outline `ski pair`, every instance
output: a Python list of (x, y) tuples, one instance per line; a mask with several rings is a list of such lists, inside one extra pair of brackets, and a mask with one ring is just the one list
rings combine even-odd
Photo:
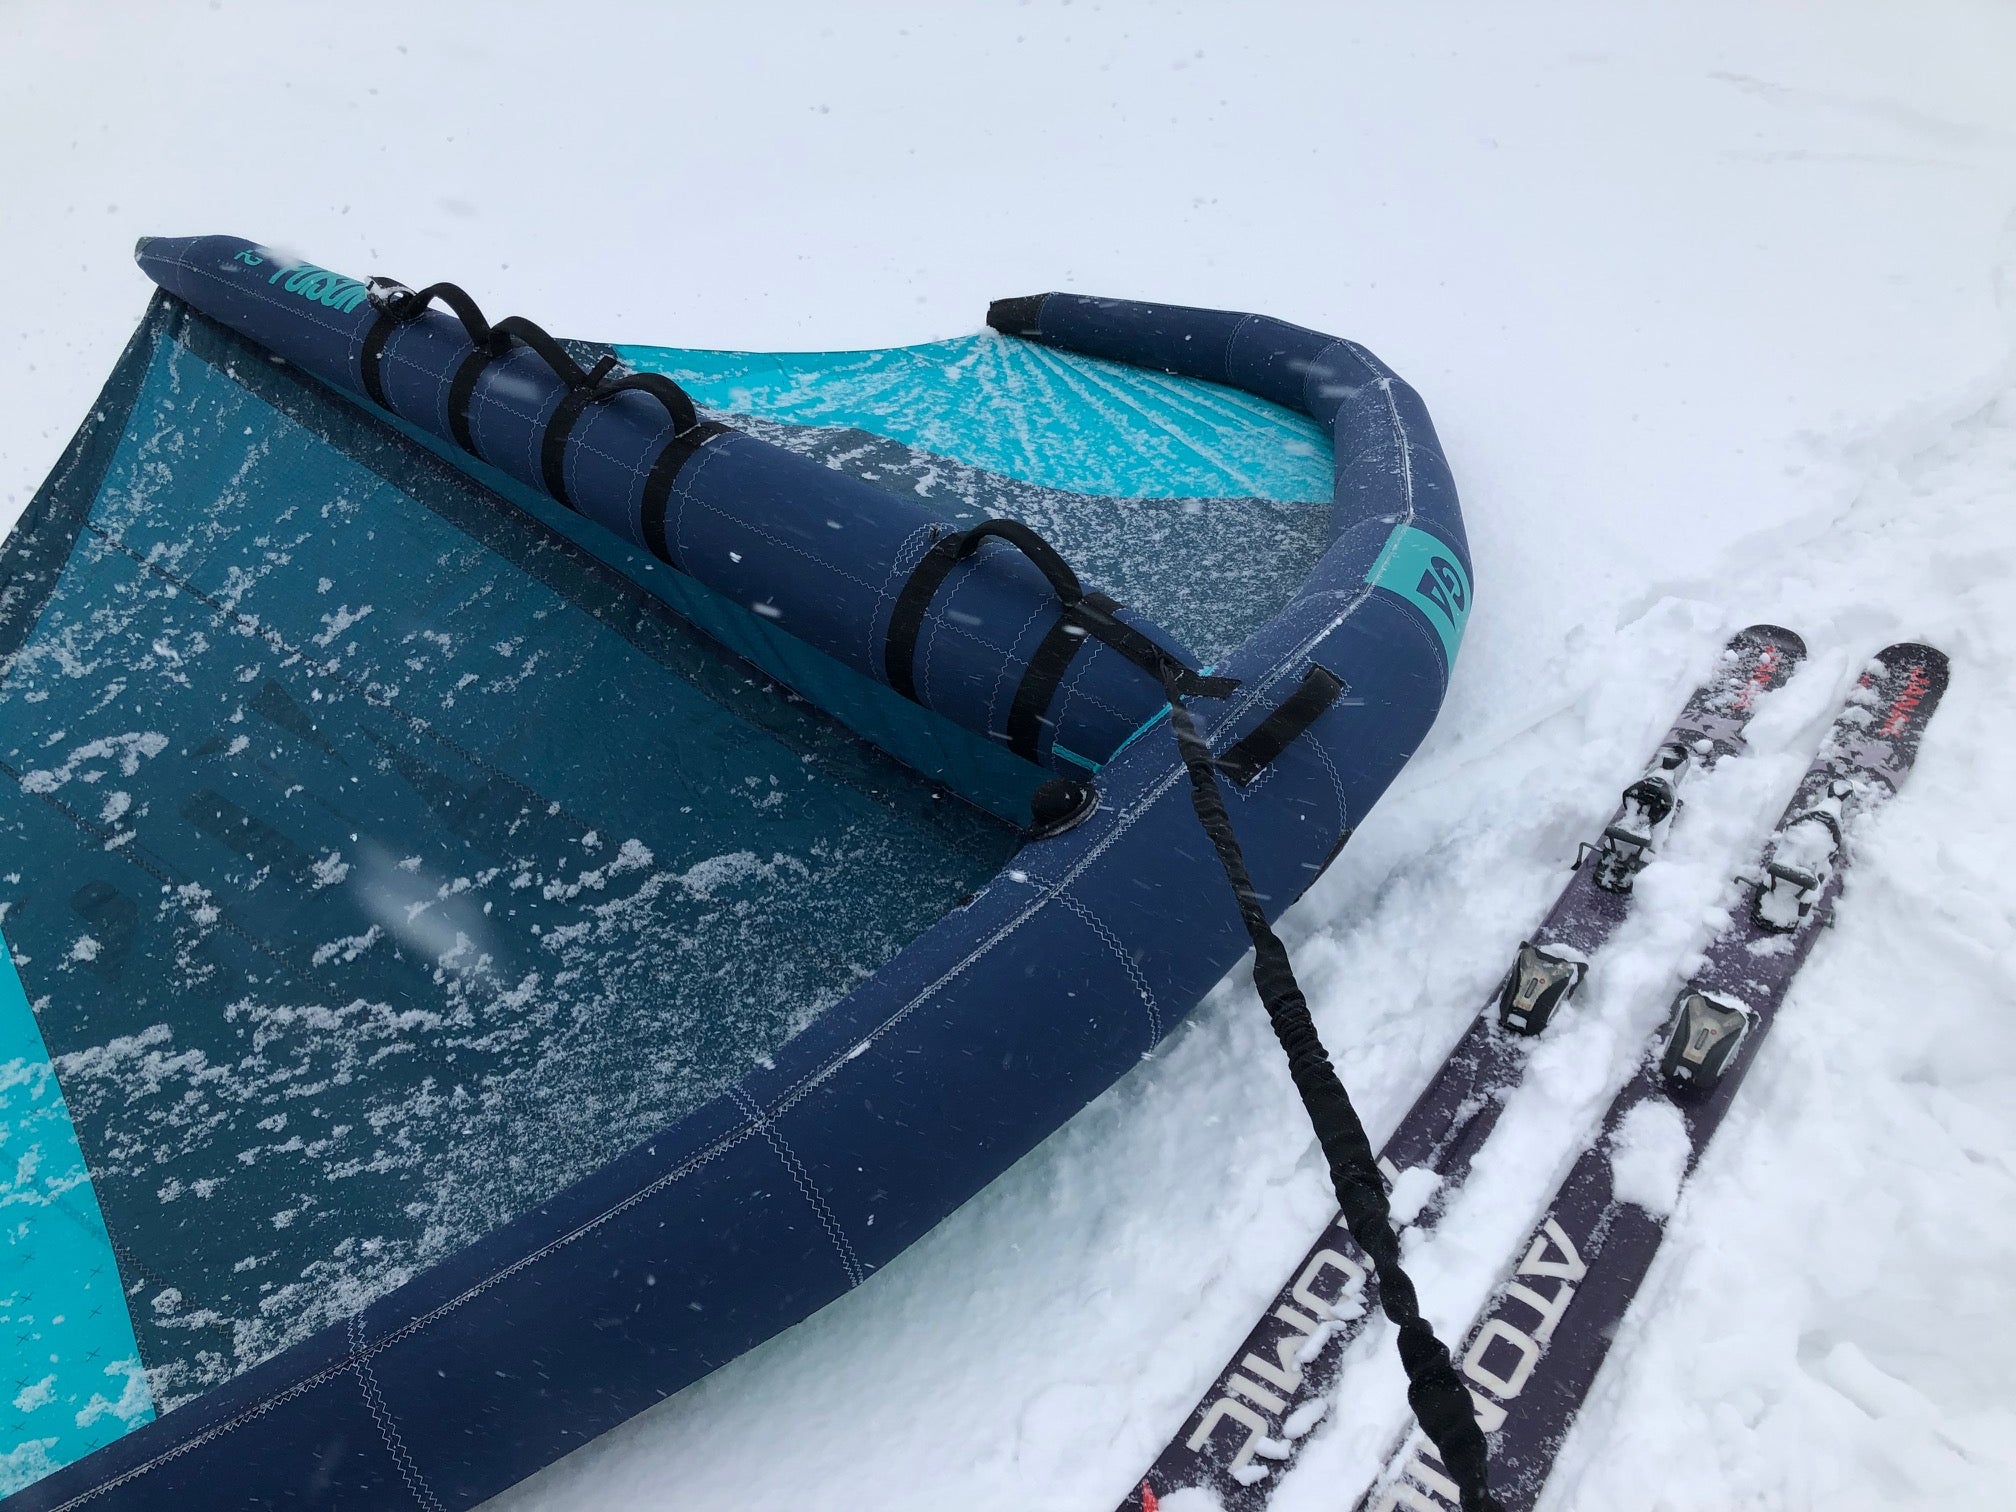
[[(1596, 844), (1585, 847), (1567, 886), (1499, 989), (1390, 1138), (1381, 1162), (1390, 1180), (1417, 1169), (1431, 1174), (1437, 1187), (1415, 1223), (1430, 1226), (1466, 1174), (1524, 1068), (1523, 1036), (1540, 1031), (1588, 972), (1591, 958), (1629, 911), (1632, 880), (1673, 821), (1687, 775), (1742, 750), (1745, 726), (1759, 694), (1781, 685), (1804, 656), (1799, 638), (1777, 627), (1758, 625), (1733, 638), (1713, 675), (1690, 699), (1644, 775), (1627, 789), (1620, 810)], [(1362, 1299), (1368, 1269), (1339, 1222), (1323, 1233), (1192, 1417), (1122, 1506), (1154, 1512), (1160, 1497), (1182, 1487), (1209, 1488), (1230, 1512), (1260, 1512), (1302, 1435), (1320, 1418), (1348, 1342), (1369, 1320)], [(1771, 907), (1799, 909), (1795, 877), (1812, 877), (1811, 860), (1825, 865), (1827, 818), (1811, 819), (1782, 852)], [(1703, 1008), (1704, 1022), (1721, 1029), (1704, 1040), (1702, 1065), (1689, 1068), (1699, 1081), (1728, 1063), (1749, 1029)], [(1431, 1460), (1411, 1455), (1421, 1473), (1396, 1484), (1404, 1506), (1417, 1485), (1447, 1486)], [(1726, 1014), (1730, 1006), (1701, 994), (1701, 1002)]]
[[(1832, 918), (1848, 860), (1843, 832), (1893, 794), (1915, 761), (1922, 734), (1948, 685), (1948, 659), (1930, 646), (1899, 643), (1877, 654), (1852, 690), (1744, 884), (1743, 898), (1678, 997), (1670, 1023), (1606, 1111), (1600, 1130), (1558, 1188), (1530, 1242), (1465, 1342), (1459, 1364), (1490, 1442), (1493, 1489), (1506, 1512), (1530, 1512), (1657, 1250), (1682, 1187), (1716, 1130), (1801, 965)], [(1418, 1434), (1408, 1434), (1360, 1506), (1361, 1512), (1442, 1512), (1456, 1506), (1455, 1488)]]

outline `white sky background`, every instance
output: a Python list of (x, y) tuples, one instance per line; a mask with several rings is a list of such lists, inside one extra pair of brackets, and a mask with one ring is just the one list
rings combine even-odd
[[(1325, 1021), (1377, 1133), (1398, 1114), (1555, 884), (1554, 853), (1597, 819), (1727, 627), (1779, 617), (1806, 633), (1824, 679), (1895, 634), (1935, 635), (1955, 653), (1956, 687), (1933, 741), (2007, 743), (2016, 465), (2016, 6), (1983, 4), (1061, 5), (15, 4), (0, 6), (0, 519), (19, 512), (81, 418), (152, 291), (129, 257), (140, 234), (241, 233), (349, 273), (461, 282), (488, 308), (584, 338), (759, 349), (885, 346), (976, 329), (989, 298), (1054, 288), (1259, 310), (1365, 341), (1422, 391), (1448, 448), (1468, 514), (1480, 600), (1444, 721), (1360, 843), (1293, 919)], [(1660, 1272), (1674, 1321), (1644, 1328), (1638, 1396), (1611, 1374), (1604, 1441), (1571, 1453), (1560, 1505), (1871, 1504), (1984, 1505), (2011, 1389), (1962, 1359), (2016, 1339), (1990, 1308), (1949, 1338), (1937, 1321), (2009, 1271), (2010, 1231), (1978, 1218), (2007, 1191), (2016, 1047), (2000, 1028), (2016, 973), (2005, 820), (1980, 804), (2015, 774), (1986, 755), (1938, 768), (1937, 745), (1879, 846), (1889, 880), (1864, 889), (1865, 960), (1842, 930), (1793, 1004), (1724, 1139), (1782, 1143), (1777, 1184), (1746, 1159), (1710, 1161)], [(514, 1509), (928, 1507), (1097, 1509), (1119, 1496), (1322, 1218), (1323, 1191), (1248, 993), (1224, 989), (1171, 1048), (868, 1289), (509, 1498)], [(1781, 792), (1762, 779), (1704, 804), (1699, 899)], [(1926, 952), (1941, 956), (1944, 1012), (1913, 1017), (1925, 1063), (1898, 1077), (1884, 1016)], [(1832, 693), (1818, 685), (1761, 770), (1790, 782)], [(1313, 1446), (1308, 1470), (1361, 1471), (1392, 1417)], [(1925, 1256), (1962, 1269), (1945, 1300), (1891, 1284)], [(1861, 1023), (1867, 1055), (1793, 1026), (1800, 1008)], [(1886, 1238), (1849, 1268), (1853, 1213), (1875, 1188)], [(1789, 1312), (1818, 1321), (1780, 1348), (1755, 1340)], [(1460, 1319), (1486, 1281), (1450, 1274), (1446, 1305)], [(1656, 1018), (1663, 982), (1615, 1012)], [(1702, 1235), (1743, 1234), (1741, 1265)]]

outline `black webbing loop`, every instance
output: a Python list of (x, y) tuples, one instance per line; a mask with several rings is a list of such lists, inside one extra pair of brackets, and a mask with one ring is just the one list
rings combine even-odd
[(1084, 591), (1074, 571), (1059, 553), (1034, 529), (1012, 518), (992, 518), (962, 532), (957, 554), (961, 558), (971, 555), (981, 541), (990, 536), (1002, 539), (1015, 547), (1040, 570), (1061, 601), (1068, 606), (1084, 598)]
[(705, 421), (677, 432), (661, 453), (647, 477), (641, 504), (640, 521), (647, 549), (660, 560), (676, 568), (681, 568), (673, 553), (665, 530), (671, 489), (678, 473), (705, 442), (717, 435), (729, 433), (731, 428), (718, 422)]
[(694, 403), (686, 391), (670, 378), (657, 373), (630, 373), (614, 381), (601, 383), (595, 398), (595, 403), (623, 392), (640, 392), (655, 398), (665, 409), (675, 435), (682, 435), (700, 423)]
[(542, 437), (540, 465), (543, 484), (550, 495), (571, 510), (574, 506), (565, 488), (565, 445), (582, 412), (604, 395), (598, 391), (618, 360), (612, 355), (608, 355), (567, 390), (549, 418)]
[(1122, 607), (1103, 595), (1093, 594), (1068, 607), (1067, 613), (1090, 638), (1100, 641), (1166, 685), (1172, 680), (1181, 695), (1217, 698), (1228, 697), (1239, 685), (1238, 679), (1202, 673), (1188, 667), (1138, 629), (1118, 619), (1114, 611)]
[(513, 341), (521, 343), (538, 355), (558, 380), (571, 389), (588, 381), (588, 375), (564, 348), (540, 326), (524, 317), (510, 315), (492, 327), (486, 344), (493, 359), (505, 356)]
[(901, 589), (893, 607), (885, 642), (885, 682), (900, 695), (918, 702), (914, 673), (915, 653), (929, 604), (949, 573), (968, 551), (966, 533), (954, 532), (940, 536), (923, 555)]
[(548, 422), (541, 442), (541, 476), (548, 493), (571, 509), (564, 478), (565, 444), (586, 408), (625, 392), (647, 393), (663, 406), (672, 424), (673, 438), (654, 466), (646, 488), (647, 537), (653, 534), (648, 518), (656, 488), (656, 555), (669, 562), (663, 539), (663, 517), (672, 477), (703, 441), (729, 428), (713, 423), (701, 428), (693, 401), (677, 383), (662, 374), (628, 374), (609, 382), (618, 360), (607, 354), (587, 371), (544, 329), (524, 317), (510, 316), (492, 326), (471, 297), (457, 285), (443, 282), (415, 291), (386, 278), (369, 280), (369, 297), (379, 316), (367, 333), (360, 354), (360, 377), (367, 396), (381, 407), (390, 409), (382, 382), (382, 355), (396, 327), (417, 320), (438, 297), (461, 323), (472, 345), (451, 379), (448, 401), (449, 423), (455, 443), (472, 456), (482, 457), (473, 435), (469, 411), (476, 383), (484, 369), (519, 343), (533, 350), (567, 390)]
[(1010, 541), (1041, 571), (1062, 602), (1073, 605), (1084, 597), (1082, 586), (1067, 562), (1033, 529), (1014, 519), (998, 518), (940, 537), (914, 567), (893, 608), (885, 645), (885, 680), (906, 698), (917, 699), (914, 677), (915, 652), (930, 602), (954, 566), (968, 557), (990, 536)]
[(1226, 697), (1238, 686), (1236, 679), (1209, 676), (1188, 667), (1143, 632), (1117, 618), (1121, 605), (1102, 593), (1086, 593), (1073, 569), (1041, 535), (1018, 520), (999, 517), (939, 538), (913, 568), (892, 609), (885, 647), (885, 680), (906, 698), (917, 699), (914, 671), (916, 649), (931, 601), (954, 567), (990, 536), (1009, 542), (1041, 571), (1061, 602), (1061, 613), (1030, 659), (1012, 702), (1007, 731), (1010, 748), (1030, 761), (1037, 758), (1043, 716), (1079, 647), (1089, 638), (1102, 642), (1163, 684), (1172, 680), (1186, 696)]
[(474, 299), (456, 284), (440, 281), (416, 292), (393, 279), (374, 276), (367, 283), (369, 300), (382, 316), (397, 324), (404, 324), (416, 319), (438, 298), (454, 313), (473, 342), (482, 342), (488, 338), (490, 326)]
[(1238, 687), (1237, 679), (1204, 674), (1188, 667), (1144, 633), (1118, 618), (1119, 603), (1096, 591), (1067, 603), (1029, 661), (1012, 701), (1007, 730), (1011, 749), (1030, 760), (1037, 760), (1044, 719), (1076, 652), (1088, 640), (1098, 640), (1162, 683), (1187, 696), (1226, 697)]
[(1087, 604), (1108, 612), (1119, 607), (1114, 600), (1095, 592), (1068, 604), (1033, 652), (1014, 694), (1005, 730), (1011, 751), (1031, 761), (1037, 760), (1043, 719), (1070, 664), (1088, 633), (1074, 611)]
[(1243, 787), (1251, 782), (1330, 706), (1344, 690), (1344, 683), (1327, 669), (1312, 663), (1295, 691), (1251, 731), (1215, 760), (1218, 770)]
[(1383, 1310), (1399, 1329), (1398, 1348), (1409, 1382), (1408, 1401), (1459, 1490), (1462, 1512), (1501, 1512), (1488, 1487), (1487, 1445), (1467, 1392), (1446, 1349), (1420, 1314), (1416, 1292), (1402, 1265), (1383, 1182), (1364, 1128), (1320, 1041), (1285, 948), (1269, 924), (1215, 779), (1216, 765), (1174, 678), (1165, 680), (1175, 738), (1190, 780), (1193, 806), (1232, 888), (1243, 924), (1255, 950), (1253, 978), (1323, 1152), (1348, 1232), (1374, 1266)]
[(438, 297), (454, 313), (475, 345), (482, 346), (490, 337), (490, 325), (473, 299), (456, 284), (439, 282), (417, 292), (392, 280), (374, 277), (368, 282), (368, 297), (379, 316), (366, 336), (360, 355), (360, 376), (367, 397), (382, 408), (391, 409), (383, 388), (381, 368), (383, 351), (392, 334), (400, 326), (418, 319)]
[(477, 379), (493, 359), (488, 343), (475, 344), (459, 365), (452, 379), (447, 402), (452, 437), (463, 450), (473, 456), (481, 457), (471, 430), (469, 411)]
[[(456, 443), (473, 456), (482, 457), (474, 439), (469, 410), (477, 380), (489, 364), (506, 356), (515, 340), (533, 351), (569, 391), (561, 409), (591, 382), (591, 377), (545, 330), (524, 317), (510, 316), (490, 328), (484, 339), (476, 340), (472, 329), (473, 347), (458, 368), (451, 384), (449, 399), (450, 424)], [(542, 475), (554, 497), (564, 499), (551, 488), (552, 472), (542, 460)], [(612, 358), (596, 370), (604, 373), (615, 365)], [(567, 419), (570, 426), (579, 406)]]

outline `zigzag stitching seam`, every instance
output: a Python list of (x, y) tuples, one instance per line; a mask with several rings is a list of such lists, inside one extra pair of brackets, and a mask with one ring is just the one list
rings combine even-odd
[(1151, 1044), (1160, 1042), (1165, 1033), (1158, 1004), (1150, 985), (1134, 959), (1125, 949), (1122, 942), (1088, 906), (1066, 890), (1059, 894), (1059, 901), (1090, 928), (1120, 962), (1145, 1006), (1152, 1036)]
[(836, 1215), (812, 1181), (806, 1168), (754, 1099), (739, 1086), (731, 1090), (731, 1096), (750, 1116), (758, 1129), (816, 1215), (838, 1254), (851, 1285), (859, 1286), (867, 1273), (840, 1225)]
[(423, 1512), (445, 1512), (444, 1506), (431, 1490), (408, 1451), (399, 1432), (369, 1364), (370, 1354), (362, 1338), (362, 1316), (360, 1312), (351, 1316), (347, 1327), (353, 1364), (363, 1399), (409, 1493)]

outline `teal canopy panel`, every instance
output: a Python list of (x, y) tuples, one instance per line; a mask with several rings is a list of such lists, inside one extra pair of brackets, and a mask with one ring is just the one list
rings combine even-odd
[(1330, 438), (1305, 415), (1226, 386), (1135, 368), (986, 333), (912, 346), (877, 350), (767, 354), (622, 345), (613, 348), (628, 367), (670, 376), (706, 408), (801, 426), (861, 430), (1044, 488), (1116, 498), (1220, 499), (1245, 497), (1285, 503), (1330, 501)]

